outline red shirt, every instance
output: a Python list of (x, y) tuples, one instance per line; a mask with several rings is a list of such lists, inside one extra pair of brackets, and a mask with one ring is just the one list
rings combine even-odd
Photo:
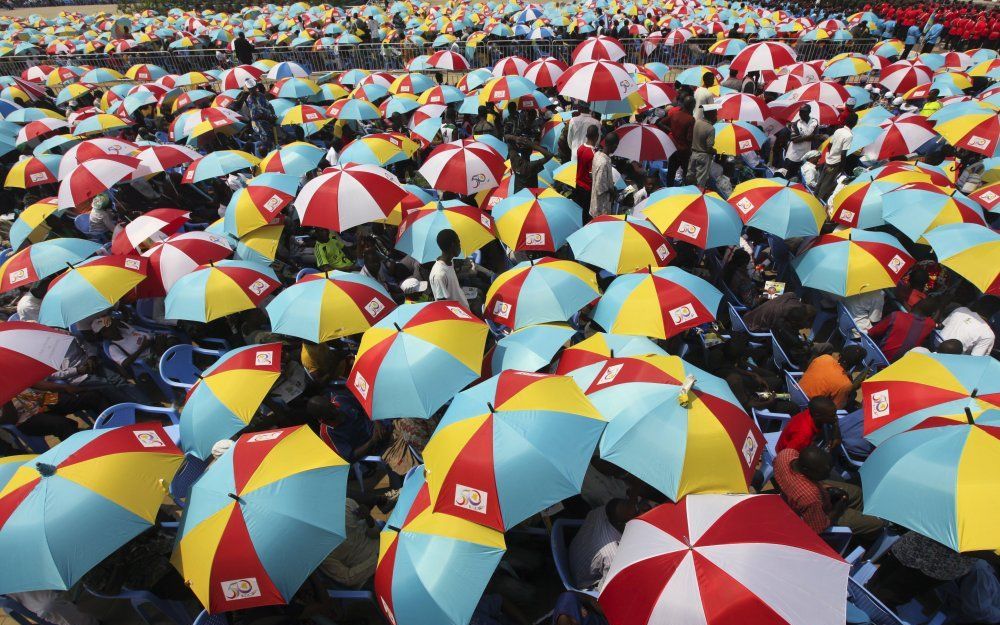
[(911, 349), (920, 345), (928, 338), (935, 328), (935, 323), (933, 319), (918, 316), (908, 312), (894, 311), (869, 330), (868, 335), (879, 343), (884, 354), (890, 361), (894, 361)]
[(774, 478), (789, 506), (816, 532), (820, 533), (827, 529), (831, 524), (828, 512), (833, 508), (827, 489), (794, 470), (791, 465), (799, 456), (799, 451), (792, 449), (787, 449), (778, 453), (774, 461)]
[(582, 144), (577, 149), (576, 158), (577, 162), (576, 181), (577, 187), (584, 190), (591, 190), (592, 186), (592, 165), (595, 153), (594, 148), (586, 144)]
[(810, 411), (806, 409), (791, 418), (782, 431), (776, 445), (776, 451), (780, 452), (786, 448), (800, 451), (811, 444), (821, 431), (812, 418)]

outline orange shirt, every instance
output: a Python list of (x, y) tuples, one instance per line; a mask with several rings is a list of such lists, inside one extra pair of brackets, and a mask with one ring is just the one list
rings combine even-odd
[(854, 383), (841, 366), (836, 358), (830, 355), (823, 355), (814, 359), (807, 368), (800, 381), (801, 388), (808, 397), (826, 396), (832, 399), (838, 409), (842, 409), (846, 406)]

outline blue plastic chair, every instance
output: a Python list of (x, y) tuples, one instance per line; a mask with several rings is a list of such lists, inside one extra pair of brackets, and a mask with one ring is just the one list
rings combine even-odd
[(78, 231), (87, 236), (91, 236), (90, 227), (90, 217), (89, 213), (84, 213), (76, 216), (74, 219), (74, 225)]
[(15, 312), (8, 317), (7, 321), (10, 322), (20, 321), (20, 317), (18, 313)]
[(864, 365), (876, 369), (881, 369), (890, 365), (889, 361), (875, 341), (866, 334), (862, 334), (859, 342), (866, 352), (866, 356), (864, 360)]
[(51, 449), (44, 437), (26, 435), (22, 432), (14, 425), (0, 425), (5, 430), (9, 433), (14, 440), (15, 444), (20, 447), (24, 451), (30, 453), (41, 454)]
[[(143, 376), (149, 377), (154, 383), (166, 399), (173, 399), (173, 389), (163, 378), (158, 369), (154, 369), (145, 363), (137, 360), (132, 363), (131, 369), (133, 377), (137, 379)], [(113, 344), (109, 341), (102, 341), (102, 353), (105, 358), (110, 364), (117, 365), (111, 354), (110, 349)]]
[(842, 556), (845, 555), (852, 539), (853, 535), (851, 529), (845, 526), (831, 526), (819, 534), (822, 539), (832, 548)]
[(839, 331), (844, 340), (852, 343), (857, 342), (863, 334), (858, 328), (853, 318), (842, 302), (839, 302), (837, 306), (837, 322)]
[(859, 583), (850, 577), (848, 583), (849, 600), (856, 607), (867, 614), (873, 625), (908, 625)]
[(752, 338), (758, 338), (767, 340), (772, 338), (771, 332), (754, 332), (750, 331), (743, 319), (739, 310), (731, 302), (727, 302), (727, 307), (731, 324), (731, 328), (733, 332), (737, 332), (745, 334)]
[(179, 424), (179, 415), (175, 408), (145, 405), (132, 402), (126, 402), (109, 407), (99, 415), (94, 425), (94, 429), (102, 429), (122, 426), (151, 421), (160, 422), (164, 420), (159, 415), (167, 416), (171, 425)]
[(583, 520), (558, 519), (553, 523), (550, 538), (550, 546), (558, 575), (566, 590), (583, 593), (596, 597), (598, 593), (594, 590), (586, 590), (577, 587), (569, 569), (568, 544), (566, 538), (566, 528), (579, 529), (583, 524)]
[(300, 280), (307, 275), (315, 274), (320, 273), (318, 269), (312, 268), (303, 268), (298, 271), (295, 277), (296, 282)]
[(788, 370), (796, 372), (800, 371), (800, 368), (792, 362), (776, 339), (773, 335), (771, 338), (772, 354), (772, 360), (779, 371), (786, 371)]
[(195, 619), (193, 625), (228, 625), (228, 621), (225, 613), (214, 614), (210, 614), (206, 611), (202, 611)]
[(146, 625), (153, 625), (161, 620), (149, 612), (150, 605), (178, 625), (192, 625), (192, 618), (182, 602), (165, 600), (148, 591), (123, 589), (117, 595), (103, 595), (85, 586), (88, 593), (98, 598), (109, 600), (125, 600), (129, 601), (133, 609)]
[(4, 595), (0, 595), (0, 610), (6, 613), (12, 620), (20, 625), (52, 625), (52, 623), (41, 618), (26, 608), (18, 601), (10, 597)]
[(206, 470), (210, 463), (210, 460), (203, 460), (189, 454), (186, 454), (182, 465), (175, 475), (169, 486), (169, 493), (172, 499), (181, 507), (186, 507), (186, 501), (194, 484)]
[(359, 486), (360, 491), (363, 495), (365, 491), (364, 478), (364, 470), (362, 464), (374, 464), (381, 467), (384, 463), (381, 456), (367, 456), (362, 458), (361, 458), (352, 463), (351, 467)]
[(809, 398), (800, 386), (798, 381), (801, 377), (801, 374), (794, 374), (785, 370), (786, 387), (790, 396), (790, 400), (801, 408), (805, 408), (809, 402)]
[(161, 357), (158, 367), (159, 374), (167, 385), (173, 388), (190, 389), (197, 381), (203, 371), (194, 362), (195, 353), (215, 358), (219, 357), (225, 352), (195, 347), (188, 344), (178, 344), (167, 349)]

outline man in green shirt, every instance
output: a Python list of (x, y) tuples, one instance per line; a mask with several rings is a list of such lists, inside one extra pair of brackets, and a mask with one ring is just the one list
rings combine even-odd
[(338, 235), (327, 230), (316, 228), (313, 237), (315, 241), (314, 252), (316, 267), (321, 271), (348, 270), (355, 266), (354, 260), (346, 251), (347, 245)]

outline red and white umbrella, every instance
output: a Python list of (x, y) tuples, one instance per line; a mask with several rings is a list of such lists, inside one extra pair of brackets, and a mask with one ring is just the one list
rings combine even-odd
[(589, 37), (576, 46), (570, 58), (574, 64), (583, 62), (600, 60), (619, 61), (625, 57), (626, 53), (624, 47), (618, 39), (612, 37), (601, 35)]
[(784, 74), (770, 81), (765, 84), (764, 91), (770, 93), (784, 94), (802, 86), (808, 83), (803, 78), (788, 74)]
[(0, 322), (0, 405), (6, 404), (16, 395), (62, 368), (62, 364), (75, 339), (71, 334), (32, 322)]
[(695, 35), (693, 31), (687, 28), (681, 28), (672, 31), (663, 37), (663, 45), (669, 47), (682, 44)]
[(735, 121), (762, 122), (772, 115), (768, 105), (761, 97), (742, 93), (732, 93), (721, 96), (716, 103), (720, 106), (717, 115), (720, 120)]
[(789, 99), (800, 101), (816, 101), (825, 103), (835, 107), (845, 107), (848, 99), (852, 97), (844, 87), (838, 83), (827, 81), (815, 82), (804, 85), (790, 92)]
[(932, 81), (933, 71), (927, 66), (921, 63), (912, 63), (905, 61), (899, 61), (885, 67), (880, 74), (879, 83), (891, 92), (901, 94), (920, 85), (927, 84)]
[(157, 238), (163, 239), (176, 232), (189, 220), (190, 212), (184, 210), (172, 208), (157, 208), (144, 213), (124, 226), (113, 238), (111, 244), (111, 253), (123, 255), (131, 253), (138, 250), (139, 246), (149, 240)]
[(467, 59), (459, 53), (448, 50), (440, 50), (430, 55), (426, 62), (427, 66), (432, 68), (456, 71), (468, 71), (471, 67)]
[(802, 79), (803, 83), (808, 83), (819, 82), (821, 78), (821, 70), (817, 69), (815, 65), (809, 62), (797, 62), (788, 66), (780, 68), (780, 75), (785, 75), (794, 76)]
[(530, 63), (525, 70), (524, 77), (533, 82), (537, 87), (541, 88), (554, 87), (558, 79), (568, 68), (565, 62), (553, 57), (544, 57), (536, 60)]
[(129, 177), (140, 164), (137, 158), (126, 156), (116, 156), (109, 155), (87, 161), (80, 164), (64, 179), (60, 183), (58, 194), (58, 204), (60, 209), (67, 209), (81, 206), (86, 202), (107, 190), (115, 184)]
[(664, 34), (658, 30), (648, 34), (643, 41), (642, 46), (643, 53), (647, 56), (651, 55), (664, 41)]
[(173, 235), (141, 254), (149, 259), (148, 277), (138, 288), (140, 297), (164, 297), (177, 280), (204, 265), (227, 259), (232, 253), (232, 247), (227, 238), (202, 231), (194, 231)]
[(936, 139), (938, 135), (933, 128), (933, 124), (924, 116), (917, 114), (900, 117), (881, 124), (883, 131), (872, 143), (865, 147), (863, 153), (866, 158), (874, 161), (887, 160), (896, 156), (903, 156), (913, 153), (927, 142)]
[(135, 156), (140, 162), (135, 174), (136, 177), (149, 176), (166, 170), (193, 162), (202, 156), (199, 152), (186, 146), (167, 144), (162, 145), (143, 146)]
[(974, 61), (972, 56), (966, 52), (954, 51), (943, 52), (943, 67), (950, 69), (960, 70), (964, 70), (972, 65)]
[(821, 102), (807, 102), (790, 100), (786, 101), (772, 101), (769, 106), (772, 117), (787, 124), (798, 116), (799, 109), (805, 106), (809, 106), (810, 112), (809, 117), (818, 121), (821, 126), (833, 125), (840, 119), (840, 113), (836, 108)]
[(442, 191), (450, 191), (464, 195), (475, 194), (498, 186), (506, 168), (504, 158), (490, 145), (476, 140), (465, 139), (441, 144), (431, 153), (419, 170), (421, 174), (433, 188)]
[(54, 118), (44, 118), (30, 122), (19, 130), (16, 139), (16, 145), (20, 146), (36, 140), (39, 140), (56, 133), (61, 130), (69, 127), (69, 123), (63, 120)]
[(510, 75), (523, 76), (526, 69), (529, 64), (527, 60), (519, 56), (509, 56), (501, 59), (497, 62), (492, 71), (494, 77), (508, 76)]
[(108, 156), (132, 156), (137, 148), (136, 144), (119, 139), (102, 137), (82, 141), (68, 149), (61, 160), (58, 173), (59, 180), (65, 179), (79, 164), (87, 161)]
[(772, 41), (765, 41), (749, 45), (736, 55), (730, 65), (730, 70), (736, 70), (740, 76), (744, 76), (747, 72), (773, 70), (795, 63), (796, 55), (793, 49), (786, 44)]
[(734, 623), (761, 625), (843, 625), (846, 619), (847, 584), (850, 566), (790, 509), (779, 495), (727, 495), (703, 494), (686, 496), (681, 502), (664, 504), (628, 522), (610, 568), (602, 583), (599, 602), (610, 625), (728, 625)]
[(246, 85), (248, 81), (259, 82), (264, 71), (251, 65), (240, 65), (233, 68), (223, 71), (220, 77), (221, 88), (224, 90), (237, 89), (243, 89)]
[(294, 205), (303, 226), (316, 226), (340, 232), (359, 225), (386, 218), (392, 210), (407, 194), (393, 174), (378, 166), (359, 164), (346, 164), (325, 169), (322, 173), (305, 184), (295, 199)]
[(613, 155), (636, 161), (658, 161), (667, 160), (676, 150), (676, 146), (670, 137), (656, 126), (649, 124), (628, 124), (615, 129), (615, 133), (619, 138), (619, 145)]
[(667, 106), (673, 103), (676, 96), (676, 90), (671, 84), (657, 80), (639, 84), (638, 91), (639, 95), (649, 108), (658, 108)]
[(606, 101), (620, 101), (637, 90), (636, 79), (622, 65), (608, 61), (590, 61), (571, 66), (558, 80), (556, 85), (560, 95), (587, 102)]

